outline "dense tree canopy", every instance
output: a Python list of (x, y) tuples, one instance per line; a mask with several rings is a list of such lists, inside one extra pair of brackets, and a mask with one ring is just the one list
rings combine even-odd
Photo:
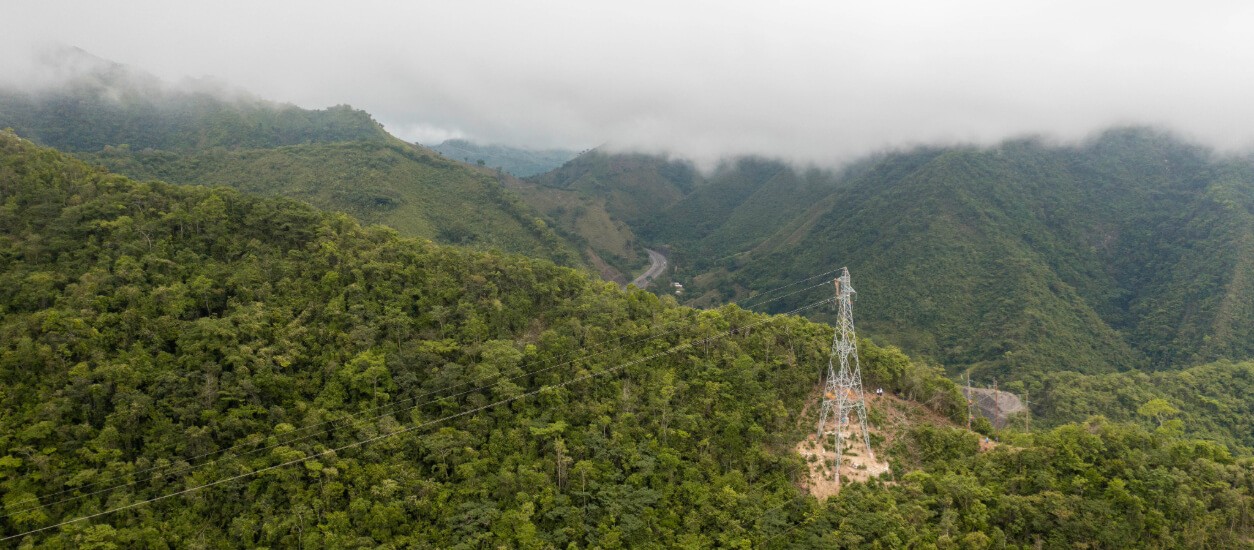
[(1254, 449), (1254, 362), (1235, 363), (1222, 361), (1178, 371), (1148, 373), (1132, 372), (1087, 376), (1071, 372), (1052, 373), (1028, 385), (1036, 413), (1052, 424), (1080, 421), (1089, 416), (1099, 414), (1121, 421), (1143, 420), (1146, 427), (1163, 427), (1168, 420), (1179, 422), (1180, 429), (1198, 437), (1207, 437), (1232, 445)]
[[(1219, 443), (1097, 419), (1015, 439), (982, 454), (975, 435), (940, 421), (919, 423), (885, 450), (896, 465), (893, 479), (849, 486), (836, 498), (820, 503), (797, 489), (806, 466), (791, 449), (814, 425), (800, 414), (826, 361), (832, 328), (791, 315), (767, 316), (731, 306), (702, 312), (641, 291), (626, 291), (550, 262), (435, 245), (287, 200), (247, 196), (230, 189), (134, 182), (6, 134), (0, 137), (0, 530), (6, 537), (240, 475), (240, 479), (8, 541), (30, 547), (550, 547), (1017, 546), (1239, 546), (1252, 536), (1252, 461)], [(861, 346), (868, 381), (928, 404), (943, 417), (962, 418), (962, 396), (937, 369), (865, 340)]]
[[(941, 362), (954, 374), (970, 371), (980, 380), (1032, 377), (1059, 370), (1100, 373), (1131, 369), (1178, 369), (1220, 359), (1254, 359), (1254, 354), (1254, 209), (1254, 165), (1248, 157), (1226, 157), (1170, 135), (1148, 128), (1113, 129), (1078, 145), (1058, 145), (1032, 139), (1012, 140), (990, 147), (934, 147), (888, 152), (833, 170), (803, 169), (778, 161), (749, 158), (730, 160), (705, 173), (662, 156), (587, 154), (534, 181), (556, 194), (579, 195), (582, 212), (553, 218), (595, 243), (636, 242), (655, 248), (669, 246), (677, 280), (685, 285), (684, 303), (704, 307), (751, 298), (756, 293), (838, 265), (848, 265), (860, 282), (860, 325), (916, 354)], [(598, 207), (631, 228), (633, 239), (611, 238), (614, 225), (589, 223)], [(810, 298), (799, 294), (794, 301), (774, 302), (772, 311), (784, 311)], [(526, 196), (540, 206), (558, 203), (551, 197), (533, 193)]]

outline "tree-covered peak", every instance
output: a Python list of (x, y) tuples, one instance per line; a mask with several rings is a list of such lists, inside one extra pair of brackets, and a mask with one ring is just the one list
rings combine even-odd
[(12, 74), (0, 89), (0, 127), (9, 127), (39, 143), (68, 151), (100, 151), (104, 146), (159, 149), (248, 148), (355, 140), (384, 140), (388, 135), (368, 113), (343, 105), (317, 110), (263, 100), (250, 93), (212, 79), (191, 79), (171, 84), (143, 71), (97, 57), (75, 47), (45, 49), (32, 73), (16, 83)]

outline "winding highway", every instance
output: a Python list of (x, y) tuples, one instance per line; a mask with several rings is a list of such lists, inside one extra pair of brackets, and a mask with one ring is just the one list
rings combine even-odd
[(631, 282), (639, 289), (645, 289), (655, 278), (663, 273), (668, 264), (667, 257), (663, 254), (654, 250), (646, 248), (651, 264), (649, 268), (642, 274)]

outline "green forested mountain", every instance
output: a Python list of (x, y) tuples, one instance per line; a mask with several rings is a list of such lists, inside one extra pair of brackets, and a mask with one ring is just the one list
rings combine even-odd
[(606, 210), (616, 218), (634, 226), (646, 223), (660, 211), (692, 192), (701, 180), (700, 175), (688, 162), (673, 161), (642, 154), (610, 154), (595, 150), (581, 155), (557, 169), (529, 180), (544, 187), (570, 191), (604, 200)]
[(291, 105), (271, 102), (203, 82), (174, 87), (149, 74), (92, 55), (77, 48), (63, 48), (46, 51), (41, 62), (44, 71), (61, 75), (55, 83), (31, 84), (31, 89), (0, 88), (0, 128), (8, 127), (37, 142), (66, 151), (98, 151), (107, 146), (136, 150), (149, 149), (178, 150), (216, 147), (243, 148), (273, 147), (306, 143), (386, 139), (386, 131), (366, 113), (344, 105), (322, 110), (307, 110)]
[[(814, 425), (803, 411), (826, 357), (832, 329), (794, 316), (768, 316), (739, 309), (693, 310), (641, 291), (624, 291), (550, 262), (435, 245), (280, 198), (248, 196), (231, 189), (130, 181), (3, 132), (0, 145), (0, 538), (23, 547), (437, 547), (441, 548), (910, 546), (979, 547), (1242, 547), (1254, 536), (1254, 462), (1219, 442), (1201, 442), (1156, 425), (1171, 413), (1156, 405), (1134, 423), (1118, 424), (1098, 418), (1008, 440), (983, 453), (974, 435), (937, 420), (916, 423), (880, 450), (894, 463), (893, 483), (851, 484), (827, 502), (806, 497), (797, 486), (807, 467), (792, 450)], [(930, 404), (940, 416), (962, 417), (961, 395), (937, 370), (864, 340), (862, 348), (867, 381)], [(63, 521), (117, 509), (121, 511), (25, 535)]]
[(603, 200), (573, 192), (530, 184), (517, 180), (510, 180), (514, 184), (510, 189), (529, 205), (554, 223), (554, 229), (560, 231), (567, 239), (580, 244), (591, 265), (603, 279), (625, 284), (648, 263), (646, 254), (629, 226), (623, 222), (612, 217), (605, 209)]
[(578, 152), (560, 149), (543, 149), (537, 150), (523, 149), (493, 144), (486, 145), (462, 139), (450, 139), (430, 148), (448, 158), (501, 170), (516, 177), (528, 177), (548, 172), (575, 158)]
[[(847, 265), (859, 277), (861, 325), (912, 351), (928, 355), (957, 370), (973, 367), (977, 376), (1030, 377), (1057, 370), (1088, 372), (1182, 367), (1223, 358), (1239, 360), (1254, 357), (1254, 167), (1247, 159), (1225, 158), (1156, 130), (1134, 128), (1109, 131), (1083, 144), (1059, 147), (1034, 140), (1011, 141), (992, 148), (925, 148), (868, 158), (839, 172), (799, 171), (780, 163), (751, 159), (728, 163), (708, 175), (696, 175), (678, 197), (652, 206), (647, 216), (608, 213), (627, 224), (642, 244), (669, 247), (691, 304), (711, 304), (741, 298), (836, 265)], [(612, 193), (634, 195), (638, 178), (652, 178), (664, 160), (631, 158), (645, 176), (602, 170), (595, 181)], [(571, 178), (570, 165), (535, 181), (560, 182)]]
[(535, 210), (524, 203), (493, 173), (471, 169), (390, 137), (385, 140), (311, 144), (262, 149), (231, 149), (215, 148), (181, 152), (108, 150), (97, 154), (79, 154), (79, 157), (136, 178), (234, 187), (243, 191), (296, 198), (319, 207), (346, 212), (364, 222), (386, 224), (404, 235), (423, 237), (443, 243), (498, 249), (553, 260), (566, 265), (581, 265), (580, 253), (571, 243), (548, 227)]
[(390, 136), (366, 113), (344, 106), (318, 111), (283, 105), (218, 90), (198, 91), (166, 84), (149, 75), (72, 49), (57, 52), (51, 66), (65, 66), (68, 75), (63, 86), (35, 91), (0, 90), (0, 128), (8, 127), (39, 143), (62, 149), (131, 177), (194, 184), (225, 185), (249, 191), (296, 198), (322, 208), (347, 212), (367, 223), (382, 223), (394, 227), (403, 235), (543, 257), (568, 265), (584, 265), (578, 247), (550, 229), (535, 211), (504, 186), (498, 173), (471, 168)]
[(595, 259), (604, 262), (611, 269), (601, 269), (602, 275), (613, 274), (623, 283), (631, 279), (627, 274), (638, 271), (649, 263), (635, 231), (655, 218), (660, 211), (689, 194), (700, 180), (700, 174), (688, 163), (644, 155), (616, 155), (594, 150), (579, 156), (553, 171), (530, 178), (517, 191), (527, 202), (550, 218), (564, 231), (584, 241)]

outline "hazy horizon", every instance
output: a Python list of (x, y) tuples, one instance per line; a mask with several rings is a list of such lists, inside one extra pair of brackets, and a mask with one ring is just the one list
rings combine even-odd
[(537, 150), (594, 148), (668, 154), (708, 165), (729, 156), (756, 155), (827, 166), (889, 149), (926, 145), (961, 144), (988, 145), (1025, 135), (1070, 143), (1114, 126), (1155, 126), (1226, 152), (1254, 145), (1254, 128), (1234, 122), (1254, 118), (1254, 80), (1236, 70), (1254, 59), (1245, 30), (1254, 19), (1254, 7), (1228, 1), (1187, 8), (1138, 3), (1134, 9), (1071, 2), (1031, 5), (979, 2), (859, 5), (805, 4), (785, 9), (740, 3), (586, 5), (574, 2), (545, 3), (544, 7), (480, 2), (422, 5), (369, 2), (346, 9), (333, 4), (231, 2), (192, 7), (145, 2), (79, 4), (53, 1), (13, 8), (0, 73), (10, 85), (37, 78), (30, 53), (51, 44), (67, 44), (173, 83), (194, 80), (223, 91), (246, 90), (261, 98), (315, 109), (345, 103), (370, 112), (397, 137), (430, 145), (451, 138)]

